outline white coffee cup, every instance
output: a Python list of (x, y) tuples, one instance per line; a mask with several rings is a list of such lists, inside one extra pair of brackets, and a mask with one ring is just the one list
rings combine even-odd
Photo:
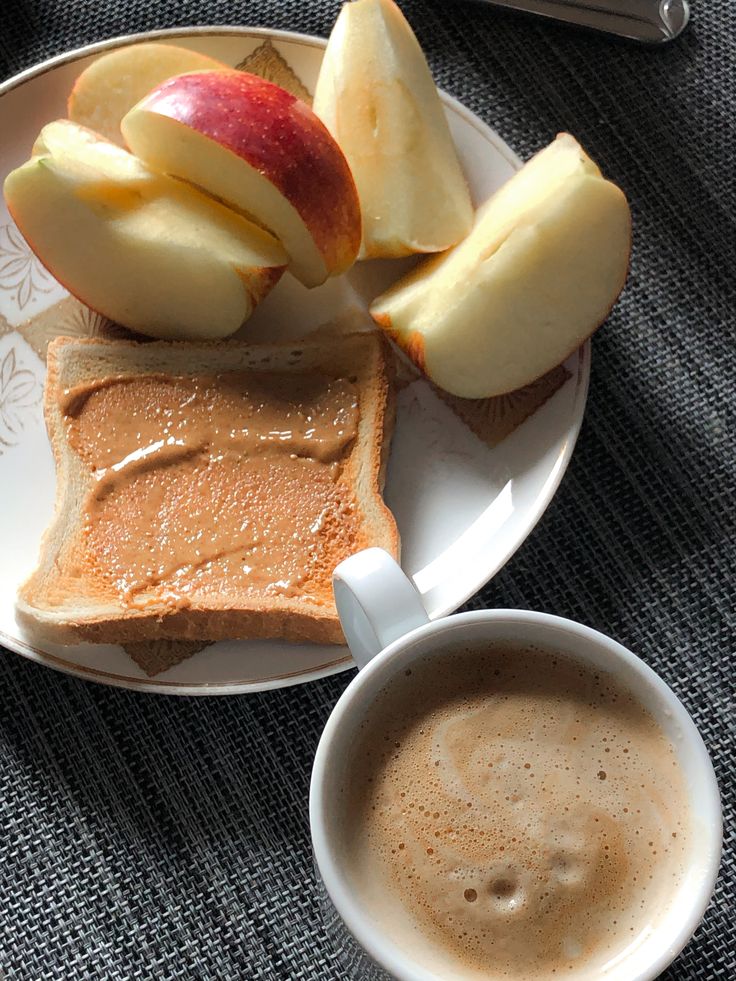
[(706, 747), (686, 709), (664, 681), (636, 655), (605, 635), (570, 620), (536, 612), (513, 610), (494, 610), (456, 614), (430, 623), (416, 590), (392, 558), (376, 547), (356, 554), (337, 567), (334, 576), (335, 598), (346, 638), (360, 670), (337, 703), (325, 727), (315, 756), (310, 793), (310, 820), (315, 863), (329, 901), (346, 932), (344, 940), (359, 950), (364, 963), (382, 969), (359, 976), (392, 977), (402, 981), (447, 981), (386, 936), (366, 910), (348, 880), (341, 854), (344, 841), (338, 791), (344, 780), (350, 746), (374, 698), (395, 674), (408, 668), (416, 659), (442, 653), (449, 644), (480, 648), (490, 642), (508, 642), (556, 650), (611, 674), (634, 693), (672, 742), (688, 788), (690, 815), (694, 824), (690, 863), (668, 907), (643, 941), (610, 961), (604, 974), (596, 975), (608, 981), (652, 981), (670, 964), (693, 935), (711, 897), (718, 872), (722, 842), (721, 804), (716, 779)]

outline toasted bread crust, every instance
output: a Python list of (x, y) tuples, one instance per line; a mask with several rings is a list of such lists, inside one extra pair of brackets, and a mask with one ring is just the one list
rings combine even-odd
[[(49, 345), (44, 407), (46, 422), (56, 464), (57, 482), (55, 514), (41, 541), (38, 566), (19, 591), (16, 609), (18, 622), (35, 638), (64, 645), (79, 643), (128, 643), (155, 639), (198, 640), (279, 638), (291, 641), (337, 644), (344, 640), (333, 598), (326, 590), (311, 599), (229, 594), (175, 609), (163, 602), (142, 609), (127, 607), (105, 587), (76, 572), (82, 537), (83, 500), (93, 478), (68, 444), (61, 404), (63, 391), (77, 384), (116, 374), (166, 372), (177, 374), (235, 370), (321, 371), (355, 378), (360, 406), (358, 433), (344, 465), (343, 476), (358, 504), (361, 519), (353, 550), (377, 544), (398, 558), (399, 538), (394, 519), (381, 497), (395, 410), (390, 354), (379, 335), (362, 333), (323, 341), (256, 346), (230, 341), (212, 343), (111, 341), (95, 339), (58, 338)], [(345, 555), (330, 555), (328, 542), (325, 561), (336, 565)]]

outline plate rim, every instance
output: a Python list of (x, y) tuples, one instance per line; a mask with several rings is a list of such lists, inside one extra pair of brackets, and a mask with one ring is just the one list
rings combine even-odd
[[(307, 671), (298, 670), (264, 679), (223, 683), (193, 682), (186, 683), (152, 678), (132, 678), (115, 673), (77, 664), (33, 646), (0, 630), (0, 643), (8, 650), (52, 670), (87, 681), (136, 692), (196, 697), (246, 694), (289, 687), (321, 679), (354, 668), (355, 663), (344, 647), (335, 648), (341, 655)], [(328, 39), (316, 35), (259, 26), (241, 26), (229, 24), (181, 26), (137, 32), (96, 41), (60, 53), (22, 70), (0, 84), (0, 99), (30, 81), (81, 58), (152, 39), (200, 36), (204, 37), (225, 35), (279, 40), (324, 49)], [(589, 338), (577, 351), (578, 361), (572, 410), (573, 419), (554, 471), (530, 516), (525, 536), (489, 568), (487, 576), (464, 596), (435, 613), (434, 620), (444, 617), (461, 606), (486, 585), (514, 555), (531, 534), (554, 497), (570, 463), (584, 417), (590, 380), (591, 343)], [(494, 129), (453, 96), (438, 88), (442, 101), (489, 141), (500, 155), (516, 170), (521, 166), (521, 159)]]

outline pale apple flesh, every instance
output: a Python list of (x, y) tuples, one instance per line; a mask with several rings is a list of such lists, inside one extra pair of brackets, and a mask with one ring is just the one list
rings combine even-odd
[(604, 178), (571, 137), (565, 137), (535, 157), (479, 210), (473, 230), (465, 241), (446, 254), (422, 265), (376, 300), (370, 308), (374, 318), (437, 385), (456, 396), (481, 399), (508, 393), (535, 380), (565, 359), (604, 321), (625, 283), (630, 252), (631, 224), (628, 204), (621, 190)]
[(136, 185), (150, 183), (153, 175), (137, 158), (88, 128), (67, 120), (57, 120), (43, 127), (32, 146), (31, 157), (45, 156), (72, 161), (77, 168), (85, 170), (88, 183), (92, 185), (97, 184), (111, 188), (116, 184)]
[(393, 0), (356, 0), (343, 6), (329, 40), (314, 93), (313, 107), (334, 136), (348, 159), (359, 193), (363, 223), (363, 234), (360, 258), (390, 258), (446, 250), (469, 232), (474, 217), (471, 199), (439, 95), (423, 53), (412, 30)]
[(144, 96), (163, 81), (188, 71), (211, 70), (228, 70), (228, 66), (200, 53), (175, 45), (152, 42), (133, 45), (111, 51), (97, 58), (76, 79), (68, 100), (67, 111), (69, 119), (90, 128), (112, 142), (123, 145), (120, 123), (124, 115)]
[(47, 125), (36, 145), (42, 151), (6, 177), (4, 189), (8, 210), (40, 261), (78, 299), (117, 323), (142, 333), (161, 338), (216, 339), (233, 334), (282, 275), (287, 256), (271, 236), (211, 199), (171, 178), (154, 173), (125, 151), (104, 142), (91, 151), (89, 135), (71, 122), (61, 121)]
[(315, 286), (351, 267), (360, 243), (360, 209), (356, 190), (348, 164), (332, 137), (310, 108), (285, 90), (255, 75), (233, 71), (184, 74), (159, 86), (128, 113), (122, 122), (122, 131), (131, 150), (152, 167), (197, 185), (273, 233), (283, 244), (290, 259), (290, 271), (307, 286)]
[(296, 209), (268, 178), (254, 168), (244, 167), (242, 159), (232, 152), (223, 153), (222, 146), (174, 119), (142, 112), (131, 113), (126, 124), (126, 132), (135, 152), (157, 169), (183, 176), (191, 185), (206, 189), (253, 221), (267, 214), (268, 227), (279, 237), (288, 254), (295, 257), (291, 263), (291, 271), (301, 280), (317, 286), (328, 277), (327, 266), (308, 229)]

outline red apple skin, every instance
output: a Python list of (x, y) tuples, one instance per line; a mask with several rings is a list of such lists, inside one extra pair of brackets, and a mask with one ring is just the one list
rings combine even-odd
[(360, 246), (361, 222), (359, 199), (350, 168), (341, 150), (325, 126), (305, 103), (277, 85), (251, 74), (235, 70), (187, 73), (168, 80), (155, 89), (138, 104), (138, 108), (170, 117), (218, 143), (244, 160), (267, 177), (298, 211), (330, 270), (341, 271), (352, 265)]
[(425, 342), (424, 338), (418, 331), (414, 331), (408, 336), (400, 340), (399, 336), (400, 332), (394, 328), (390, 315), (386, 313), (373, 313), (371, 315), (376, 324), (380, 326), (390, 339), (403, 351), (422, 373), (426, 374)]
[(265, 274), (261, 280), (262, 288), (259, 292), (248, 289), (248, 273), (253, 271), (235, 267), (235, 271), (242, 279), (251, 301), (252, 307), (255, 308), (260, 302), (273, 288), (279, 281), (286, 267), (284, 266), (278, 266), (274, 267), (260, 267), (261, 274)]

